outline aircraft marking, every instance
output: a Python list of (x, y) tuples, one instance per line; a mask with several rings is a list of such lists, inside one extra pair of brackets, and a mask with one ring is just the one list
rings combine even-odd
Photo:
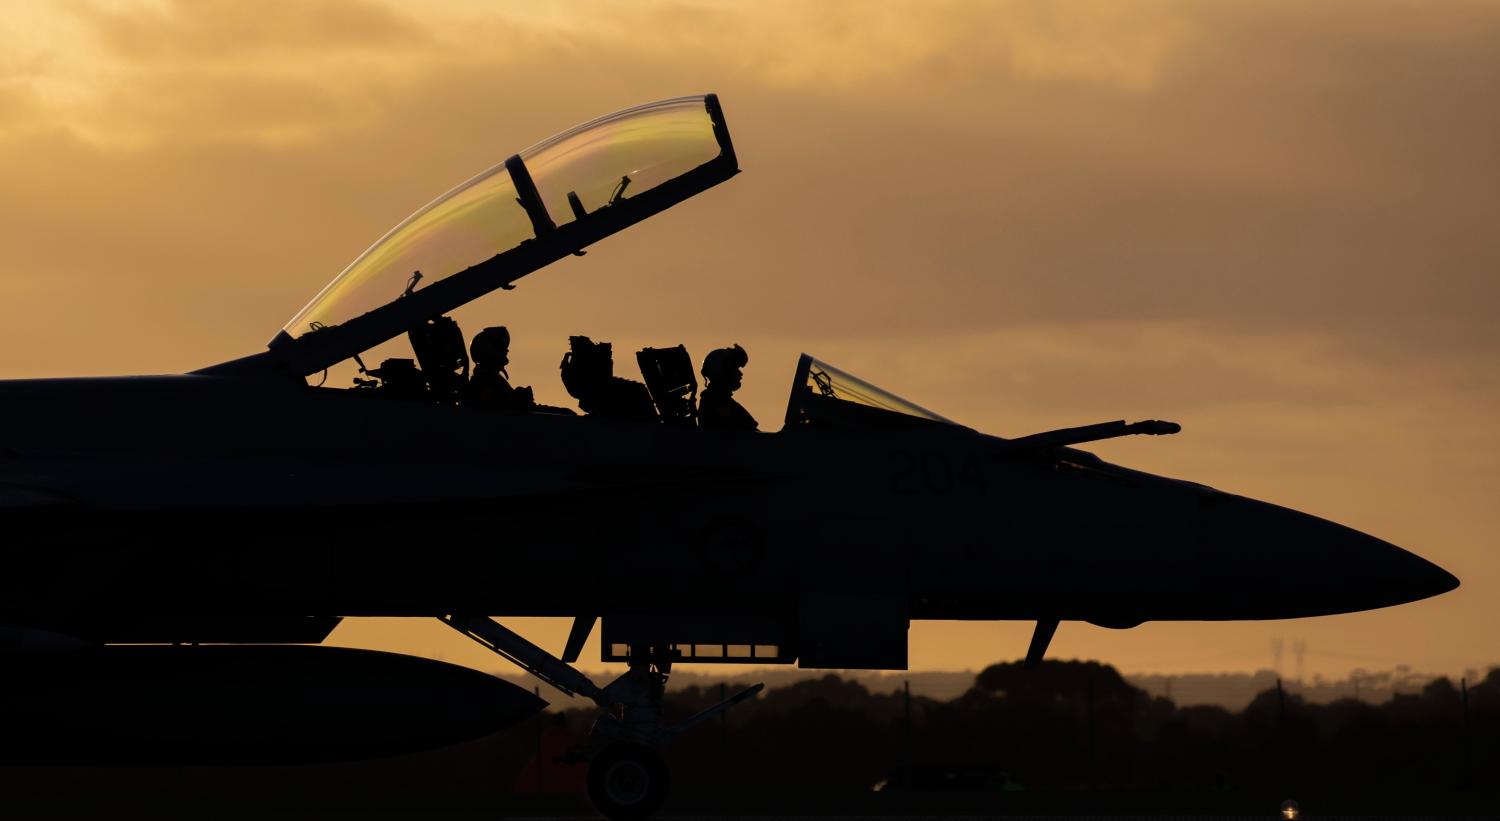
[(956, 461), (947, 453), (930, 451), (922, 452), (899, 450), (890, 453), (893, 466), (891, 485), (893, 492), (904, 494), (926, 493), (940, 495), (959, 493), (983, 495), (989, 490), (990, 482), (982, 457), (972, 454), (964, 454)]

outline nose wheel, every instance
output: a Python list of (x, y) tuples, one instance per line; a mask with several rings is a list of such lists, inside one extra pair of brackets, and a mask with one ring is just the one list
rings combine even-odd
[(669, 770), (660, 753), (648, 746), (632, 742), (614, 742), (602, 750), (589, 764), (587, 783), (590, 800), (601, 814), (615, 821), (633, 821), (647, 817), (659, 810), (666, 797), (669, 785)]
[[(764, 684), (756, 684), (672, 727), (662, 723), (662, 700), (676, 650), (670, 647), (631, 644), (629, 670), (602, 689), (570, 664), (550, 654), (487, 617), (455, 614), (438, 617), (445, 623), (568, 695), (584, 695), (604, 709), (591, 730), (589, 739), (561, 760), (589, 762), (587, 782), (589, 796), (600, 813), (616, 821), (632, 821), (650, 816), (662, 806), (668, 790), (670, 772), (658, 749), (674, 736), (725, 711), (762, 691)], [(576, 627), (564, 656), (574, 659), (589, 631)]]

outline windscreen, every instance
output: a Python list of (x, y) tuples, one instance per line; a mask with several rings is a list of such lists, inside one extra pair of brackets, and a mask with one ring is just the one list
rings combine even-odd
[(804, 354), (799, 362), (797, 379), (789, 405), (787, 423), (791, 424), (818, 421), (843, 421), (854, 422), (870, 418), (860, 412), (868, 410), (880, 411), (932, 422), (956, 424), (944, 417), (873, 385), (838, 368)]

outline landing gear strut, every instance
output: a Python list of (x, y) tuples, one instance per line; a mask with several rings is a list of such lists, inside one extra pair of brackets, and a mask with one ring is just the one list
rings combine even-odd
[[(746, 700), (764, 688), (758, 683), (670, 728), (662, 722), (662, 701), (676, 651), (671, 648), (648, 645), (630, 645), (629, 670), (602, 689), (583, 673), (486, 616), (443, 615), (440, 620), (566, 694), (588, 697), (603, 709), (584, 744), (569, 753), (566, 760), (589, 762), (588, 789), (591, 800), (603, 815), (617, 821), (633, 821), (650, 816), (659, 809), (667, 796), (670, 774), (660, 750), (674, 736)], [(574, 659), (593, 621), (578, 620), (570, 636), (566, 656)]]

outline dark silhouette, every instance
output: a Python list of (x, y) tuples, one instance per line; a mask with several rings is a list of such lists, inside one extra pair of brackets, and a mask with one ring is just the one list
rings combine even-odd
[(439, 316), (417, 325), (408, 331), (408, 338), (428, 387), (429, 395), (438, 401), (451, 404), (458, 401), (468, 382), (470, 371), (470, 361), (464, 350), (463, 332), (451, 317)]
[[(1306, 812), (1327, 815), (1487, 815), (1500, 801), (1500, 668), (1462, 687), (1447, 681), (1375, 705), (1347, 699), (1315, 706), (1290, 695), (1280, 716), (1273, 687), (1243, 710), (1180, 706), (1122, 684), (1114, 669), (1098, 663), (1046, 661), (1034, 671), (1013, 663), (988, 667), (961, 696), (944, 700), (912, 695), (909, 714), (902, 692), (878, 693), (833, 674), (767, 690), (717, 720), (690, 729), (664, 750), (676, 790), (665, 809), (675, 815), (790, 813), (969, 815), (1138, 814), (1273, 816), (1281, 802), (1293, 796)], [(306, 813), (477, 811), (552, 814), (587, 812), (585, 765), (566, 762), (568, 748), (585, 741), (596, 715), (588, 709), (541, 714), (475, 742), (413, 755), (346, 764), (289, 768), (137, 767), (113, 772), (97, 768), (0, 768), (0, 783), (11, 809), (35, 805), (54, 817), (95, 809), (146, 811), (166, 797), (218, 809), (229, 797), (251, 817), (291, 805)], [(662, 705), (667, 721), (678, 722), (721, 700), (719, 685), (678, 688)], [(406, 681), (384, 682), (374, 677), (350, 688), (377, 687), (368, 705)], [(1089, 756), (1090, 725), (1096, 742)]]
[[(575, 336), (560, 373), (586, 412), (630, 421), (597, 425), (532, 413), (483, 414), (450, 409), (467, 360), (451, 312), (732, 177), (739, 169), (719, 100), (708, 94), (628, 109), (511, 157), (420, 213), (480, 213), (515, 244), (419, 277), (409, 254), (445, 244), (466, 221), (407, 220), (322, 291), (258, 353), (181, 375), (0, 381), (5, 441), (21, 458), (0, 460), (0, 526), (6, 563), (0, 582), (1, 661), (25, 669), (39, 694), (64, 657), (26, 647), (223, 642), (209, 655), (248, 674), (227, 677), (232, 695), (210, 702), (227, 723), (207, 744), (264, 741), (271, 727), (230, 722), (262, 686), (253, 645), (318, 642), (342, 615), (436, 618), (562, 691), (588, 697), (600, 712), (579, 757), (598, 766), (588, 783), (605, 794), (616, 776), (641, 788), (594, 799), (617, 817), (641, 816), (665, 795), (660, 749), (755, 693), (750, 687), (688, 720), (664, 711), (664, 686), (674, 663), (794, 663), (811, 668), (903, 669), (912, 620), (1027, 620), (1040, 626), (1027, 657), (1038, 663), (1059, 621), (1124, 628), (1146, 621), (1296, 618), (1389, 606), (1445, 593), (1459, 582), (1439, 567), (1376, 538), (1285, 508), (1110, 464), (1075, 446), (1121, 436), (1177, 433), (1170, 422), (1106, 422), (1001, 440), (955, 423), (805, 354), (797, 363), (783, 432), (762, 436), (707, 435), (660, 424), (647, 386), (614, 376), (611, 345)], [(803, 754), (790, 739), (835, 741), (845, 753), (785, 776), (814, 790), (870, 790), (870, 766), (886, 769), (885, 731), (824, 701), (793, 721), (769, 720), (761, 769)], [(1057, 732), (1022, 733), (1040, 748), (1061, 744), (1077, 710), (1088, 714), (1087, 773), (1105, 783), (1117, 756), (1114, 714), (1151, 717), (1100, 679), (1081, 709), (1038, 698), (1020, 719)], [(753, 431), (755, 422), (734, 399), (748, 356), (737, 345), (706, 357), (699, 415), (704, 426)], [(374, 390), (313, 389), (308, 378), (406, 334), (419, 361), (392, 358), (367, 374)], [(574, 616), (561, 657), (529, 642), (492, 617)], [(71, 739), (81, 749), (139, 731), (149, 710), (103, 710)], [(541, 191), (559, 193), (555, 162), (566, 153), (579, 174), (574, 220), (558, 223)], [(574, 666), (597, 621), (603, 655), (629, 665), (615, 682), (596, 682)], [(396, 706), (358, 716), (366, 734), (396, 737), (425, 722)], [(279, 678), (291, 702), (318, 704), (334, 677), (318, 662), (308, 675)], [(151, 694), (156, 680), (184, 681), (149, 663), (110, 672), (120, 692)], [(479, 393), (503, 395), (504, 361), (479, 350)], [(1298, 704), (1287, 698), (1278, 739), (1299, 738)], [(978, 692), (977, 716), (1025, 700)], [(958, 743), (995, 745), (994, 726), (985, 736), (955, 729)], [(658, 399), (681, 394), (674, 364)], [(743, 795), (757, 775), (726, 770), (740, 778)], [(77, 700), (95, 699), (84, 675)], [(25, 694), (0, 703), (34, 707)]]
[(531, 411), (536, 407), (531, 387), (514, 387), (510, 385), (507, 372), (510, 337), (507, 327), (496, 326), (484, 329), (475, 335), (470, 347), (474, 365), (472, 374), (469, 378), (465, 402), (479, 408), (515, 411)]
[(7, 717), (0, 743), (0, 764), (263, 764), (343, 761), (428, 750), (489, 735), (539, 712), (546, 704), (529, 691), (466, 667), (400, 654), (332, 647), (200, 645), (81, 646), (5, 667), (0, 680), (0, 702), (27, 706)]
[(678, 345), (672, 348), (645, 348), (637, 353), (637, 360), (647, 387), (662, 419), (665, 423), (689, 426), (696, 424), (697, 412), (696, 403), (698, 388), (690, 357), (683, 345)]
[(752, 415), (733, 398), (733, 393), (742, 386), (742, 370), (748, 363), (748, 355), (742, 347), (736, 344), (732, 347), (713, 350), (704, 358), (702, 370), (706, 383), (699, 405), (700, 426), (728, 430), (753, 431), (758, 429), (758, 424)]
[(644, 384), (614, 376), (611, 342), (596, 343), (585, 336), (570, 336), (570, 351), (565, 354), (560, 366), (562, 380), (569, 393), (579, 401), (580, 408), (587, 414), (637, 421), (656, 421), (658, 417), (650, 394)]
[(409, 358), (389, 358), (381, 362), (379, 367), (365, 371), (371, 379), (356, 379), (356, 389), (367, 390), (383, 398), (405, 401), (420, 401), (428, 399), (430, 395), (426, 379), (414, 360)]

